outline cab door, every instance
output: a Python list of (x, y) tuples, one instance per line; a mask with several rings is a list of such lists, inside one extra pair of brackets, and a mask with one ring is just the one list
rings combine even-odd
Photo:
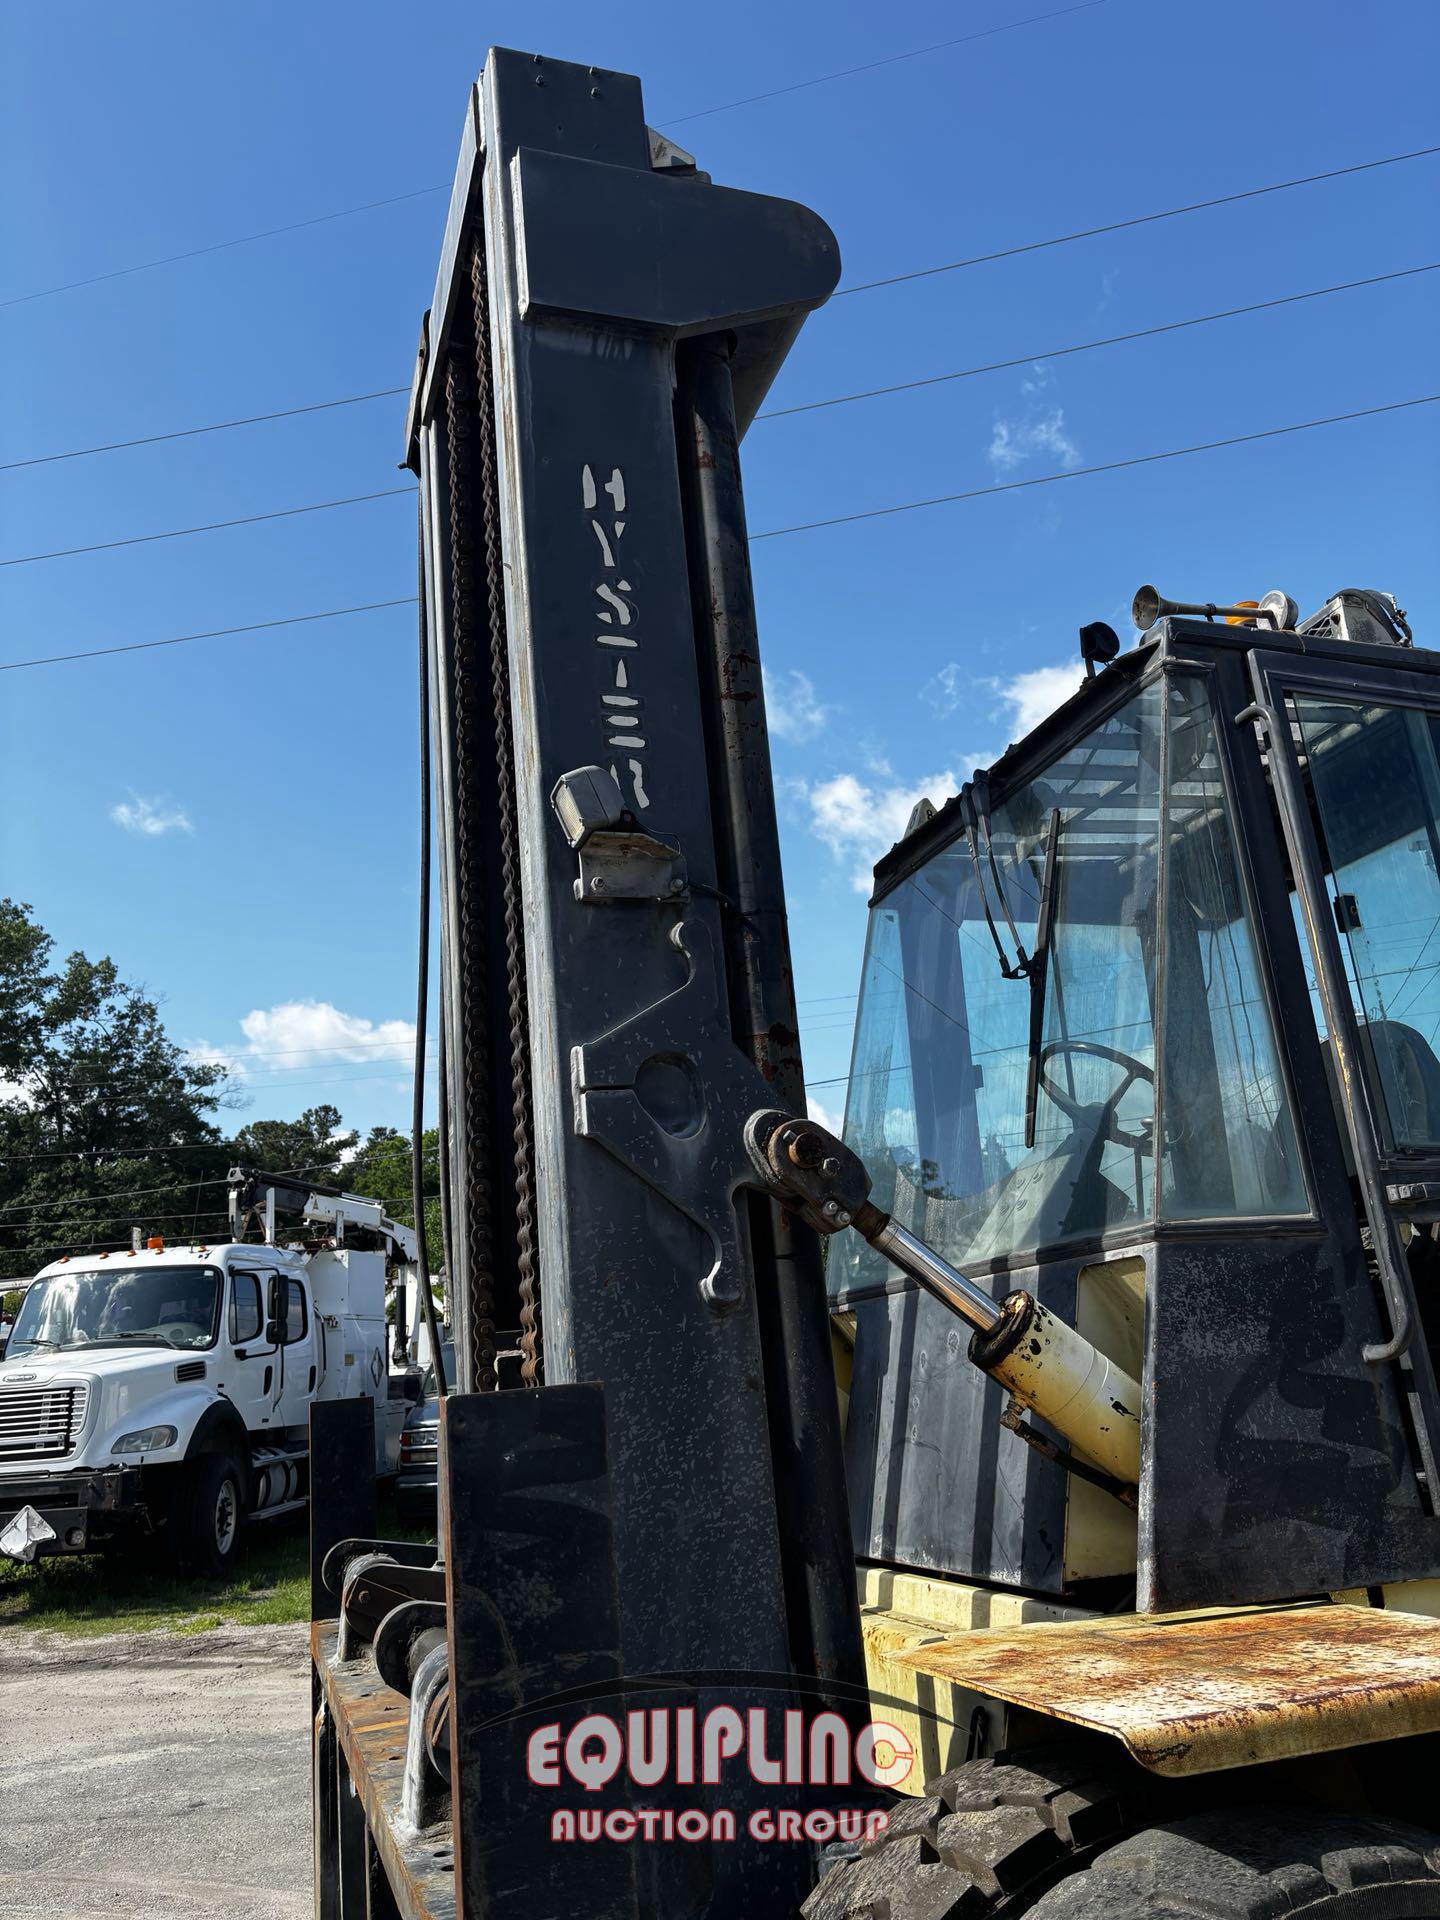
[(1440, 1419), (1431, 1349), (1440, 1341), (1440, 1326), (1425, 1324), (1415, 1284), (1416, 1259), (1440, 1218), (1440, 845), (1440, 675), (1405, 669), (1405, 652), (1354, 647), (1354, 660), (1258, 650), (1250, 659), (1257, 701), (1240, 718), (1256, 721), (1268, 748), (1274, 792), (1293, 877), (1327, 1066), (1369, 1233), (1386, 1325), (1363, 1349), (1368, 1368), (1396, 1370), (1432, 1511), (1440, 1485)]
[(313, 1303), (307, 1278), (293, 1273), (280, 1273), (276, 1280), (276, 1304), (281, 1310), (275, 1315), (279, 1366), (279, 1405), (276, 1425), (305, 1434), (308, 1427), (308, 1413), (317, 1382), (317, 1336), (314, 1324)]
[(278, 1373), (278, 1350), (267, 1335), (267, 1312), (272, 1272), (258, 1265), (230, 1268), (226, 1280), (226, 1298), (222, 1321), (222, 1344), (229, 1349), (217, 1374), (217, 1384), (236, 1407), (250, 1433), (259, 1434), (275, 1427)]

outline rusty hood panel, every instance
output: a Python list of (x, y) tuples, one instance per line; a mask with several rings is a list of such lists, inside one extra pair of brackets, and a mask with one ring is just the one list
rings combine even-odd
[(1148, 1769), (1168, 1777), (1196, 1774), (1440, 1730), (1440, 1621), (1367, 1607), (1320, 1604), (1261, 1610), (1122, 1616), (965, 1633), (891, 1655), (896, 1662), (976, 1692), (1113, 1735)]

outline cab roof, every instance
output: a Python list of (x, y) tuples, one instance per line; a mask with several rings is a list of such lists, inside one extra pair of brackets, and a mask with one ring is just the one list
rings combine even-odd
[(305, 1266), (305, 1255), (297, 1250), (253, 1243), (202, 1240), (155, 1249), (142, 1249), (138, 1254), (126, 1248), (107, 1251), (80, 1250), (47, 1263), (34, 1277), (42, 1279), (68, 1271), (92, 1271), (115, 1267), (220, 1265), (239, 1256), (253, 1260), (259, 1258), (273, 1264)]
[[(1250, 627), (1233, 627), (1220, 621), (1172, 616), (1158, 621), (1129, 648), (1092, 677), (1080, 678), (1084, 665), (1076, 659), (1077, 690), (1019, 741), (1011, 743), (987, 772), (994, 804), (1094, 725), (1109, 707), (1121, 703), (1156, 660), (1179, 645), (1247, 653), (1290, 653), (1440, 676), (1440, 652), (1414, 646), (1368, 645), (1335, 638)], [(898, 841), (875, 865), (872, 906), (963, 832), (962, 799), (958, 794), (947, 799), (934, 815)]]

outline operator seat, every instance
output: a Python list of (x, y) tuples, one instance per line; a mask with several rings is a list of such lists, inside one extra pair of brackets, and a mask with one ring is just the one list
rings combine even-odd
[(1106, 1142), (1102, 1129), (1107, 1109), (1104, 1102), (1080, 1109), (1066, 1137), (1047, 1153), (1029, 1157), (980, 1194), (966, 1197), (933, 1197), (926, 1203), (924, 1236), (942, 1247), (968, 1246), (960, 1264), (987, 1263), (1015, 1251), (1045, 1248), (1072, 1238), (1104, 1232), (1124, 1223), (1135, 1212), (1130, 1198), (1100, 1170)]
[[(1425, 1035), (1407, 1023), (1395, 1020), (1361, 1021), (1360, 1032), (1368, 1041), (1380, 1081), (1392, 1129), (1406, 1142), (1417, 1144), (1440, 1142), (1440, 1062)], [(1328, 1035), (1320, 1043), (1349, 1173), (1354, 1177), (1354, 1165), (1340, 1097), (1332, 1046)]]

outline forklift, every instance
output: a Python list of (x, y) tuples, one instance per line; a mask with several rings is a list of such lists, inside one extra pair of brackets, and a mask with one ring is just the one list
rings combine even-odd
[(1283, 592), (1229, 606), (1136, 595), (1134, 645), (1098, 622), (1081, 629), (1076, 694), (958, 795), (923, 804), (875, 873), (843, 1139), (806, 1115), (738, 448), (804, 321), (838, 282), (835, 237), (807, 208), (719, 185), (647, 122), (635, 77), (496, 48), (469, 98), (436, 286), (422, 328), (404, 433), (420, 493), (423, 1011), (426, 1004), (431, 806), (439, 864), (440, 1182), (459, 1384), (441, 1400), (437, 1543), (377, 1538), (364, 1400), (313, 1409), (312, 1622), (316, 1920), (532, 1919), (1109, 1920), (1440, 1917), (1440, 1413), (1432, 1354), (1440, 1328), (1440, 670), (1389, 595), (1347, 588), (1306, 619)]

